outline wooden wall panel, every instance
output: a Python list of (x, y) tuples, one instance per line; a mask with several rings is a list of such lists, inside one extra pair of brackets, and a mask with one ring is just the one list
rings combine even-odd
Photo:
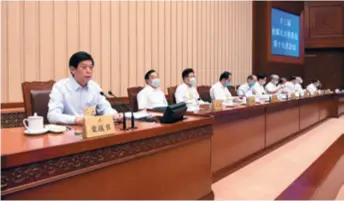
[(306, 51), (305, 64), (305, 76), (304, 80), (306, 85), (310, 83), (312, 79), (318, 79), (321, 81), (323, 89), (327, 89), (329, 88), (333, 89), (340, 88), (344, 88), (344, 49), (310, 49)]
[(79, 37), (80, 45), (80, 49), (87, 52), (90, 52), (91, 24), (91, 2), (87, 1), (80, 1), (79, 4), (79, 29), (80, 33)]
[(306, 48), (344, 48), (344, 3), (340, 1), (321, 1), (317, 2), (305, 2), (305, 27), (306, 37), (305, 35), (306, 43)]
[[(100, 17), (101, 9), (101, 2), (92, 1), (91, 4), (91, 32), (91, 49), (90, 53), (91, 53), (94, 59), (95, 63), (95, 67), (93, 71), (93, 77), (96, 81), (100, 81), (101, 79), (101, 22), (101, 15)], [(68, 54), (69, 58), (70, 57), (69, 55), (71, 54)], [(117, 13), (119, 13), (118, 10)], [(118, 4), (113, 4), (116, 5)]]
[[(39, 80), (39, 43), (38, 44), (39, 38), (39, 29), (38, 25), (39, 25), (38, 19), (39, 15), (38, 8), (39, 10), (39, 2), (32, 3), (24, 2), (24, 7), (25, 11), (24, 16), (24, 52), (28, 52), (30, 54), (24, 54), (24, 79), (28, 81)], [(5, 51), (7, 50), (2, 50)]]
[[(100, 50), (101, 54), (99, 59), (101, 60), (101, 66), (98, 67), (101, 69), (101, 79), (98, 81), (101, 86), (105, 89), (110, 89), (111, 87), (111, 60), (112, 62), (111, 53), (111, 24), (110, 17), (111, 7), (110, 2), (106, 1), (101, 1), (101, 17), (100, 15), (101, 23), (101, 48)], [(80, 3), (84, 3), (86, 2), (82, 2)]]
[(68, 65), (70, 56), (77, 51), (81, 50), (90, 52), (95, 60), (94, 78), (102, 87), (105, 92), (111, 89), (118, 96), (127, 96), (127, 87), (140, 85), (144, 85), (143, 77), (147, 70), (154, 68), (159, 72), (161, 80), (161, 87), (167, 93), (167, 87), (182, 83), (181, 73), (183, 69), (190, 67), (196, 71), (198, 85), (210, 85), (216, 82), (221, 72), (227, 70), (233, 72), (233, 84), (239, 84), (245, 81), (247, 75), (252, 72), (252, 2), (246, 1), (147, 1), (113, 1), (109, 2), (95, 1), (1, 1), (2, 54), (1, 97), (1, 102), (22, 102), (21, 83), (25, 81), (39, 80), (44, 81), (51, 79), (58, 80), (70, 75)]
[[(137, 37), (137, 56), (136, 65), (137, 65), (135, 70), (137, 71), (137, 86), (144, 86), (145, 82), (144, 80), (145, 68), (145, 18), (145, 3), (141, 1), (137, 3), (137, 16), (136, 14), (137, 20), (137, 27), (136, 31)], [(115, 49), (118, 50), (118, 48)]]
[(23, 79), (24, 70), (23, 67), (23, 45), (22, 40), (23, 26), (22, 28), (23, 23), (22, 21), (23, 19), (21, 10), (23, 6), (23, 2), (14, 2), (8, 5), (7, 16), (8, 14), (8, 26), (7, 39), (7, 53), (8, 59), (7, 63), (8, 67), (7, 71), (8, 81), (8, 87), (9, 87), (7, 96), (9, 100), (20, 100), (21, 96), (21, 82)]
[[(1, 72), (1, 99), (2, 102), (7, 101), (9, 100), (8, 93), (9, 89), (8, 66), (8, 20), (3, 20), (1, 26), (2, 26), (1, 39), (1, 65), (2, 65)], [(8, 18), (8, 4), (5, 4), (1, 3), (1, 18), (4, 19)]]
[[(68, 66), (68, 60), (70, 56), (67, 53), (67, 27), (65, 26), (67, 19), (67, 2), (59, 1), (54, 3), (54, 56), (53, 54), (54, 60), (54, 79), (57, 80), (61, 79), (69, 75), (69, 69), (65, 66)], [(38, 63), (35, 62), (27, 67), (34, 72), (37, 73)], [(37, 35), (33, 36), (34, 41), (32, 45), (35, 45), (39, 39)], [(34, 57), (38, 58), (38, 51), (35, 50), (36, 53)], [(38, 79), (31, 79), (28, 81), (36, 80)], [(90, 34), (90, 27), (88, 31)], [(90, 36), (88, 39), (90, 43)], [(35, 14), (31, 15), (35, 17)]]
[(120, 31), (119, 33), (120, 25), (120, 13), (119, 9), (120, 7), (120, 3), (118, 2), (112, 2), (111, 5), (111, 57), (111, 89), (116, 95), (120, 94), (121, 79), (120, 70), (120, 48), (117, 47), (120, 47)]

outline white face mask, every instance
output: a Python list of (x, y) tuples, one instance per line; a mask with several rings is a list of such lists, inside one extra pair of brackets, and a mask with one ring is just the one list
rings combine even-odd
[(196, 84), (196, 78), (192, 77), (193, 78), (189, 78), (190, 84), (193, 86), (197, 85)]
[(160, 85), (160, 79), (157, 78), (152, 80), (152, 85), (154, 88), (158, 88)]
[(265, 85), (266, 82), (264, 81), (259, 81), (259, 82), (261, 85)]

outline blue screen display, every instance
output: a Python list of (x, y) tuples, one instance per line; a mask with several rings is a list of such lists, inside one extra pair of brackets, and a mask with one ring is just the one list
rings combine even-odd
[(299, 43), (300, 35), (300, 23), (299, 16), (274, 8), (272, 8), (271, 19), (271, 46), (272, 54), (277, 55), (295, 57), (299, 57), (300, 51)]

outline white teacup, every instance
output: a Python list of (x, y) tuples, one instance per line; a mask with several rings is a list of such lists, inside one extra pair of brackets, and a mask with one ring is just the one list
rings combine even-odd
[(35, 116), (30, 116), (27, 118), (23, 120), (23, 123), (26, 129), (29, 130), (33, 131), (42, 130), (44, 126), (43, 119), (43, 117), (41, 116), (37, 116), (36, 112), (34, 115)]

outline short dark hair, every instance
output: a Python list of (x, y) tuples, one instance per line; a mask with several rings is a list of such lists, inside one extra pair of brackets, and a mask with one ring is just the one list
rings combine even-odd
[(262, 73), (259, 73), (257, 76), (258, 81), (259, 80), (264, 79), (267, 77), (266, 74)]
[(291, 81), (296, 80), (296, 76), (291, 76), (289, 79), (289, 81)]
[(188, 77), (190, 73), (194, 73), (194, 70), (192, 68), (189, 68), (185, 69), (182, 73), (182, 77), (183, 81), (186, 77)]
[(312, 82), (310, 83), (316, 83), (320, 81), (316, 79), (314, 79), (310, 81)]
[(247, 79), (248, 81), (248, 79), (253, 80), (254, 79), (254, 75), (252, 74), (248, 76)]
[(219, 81), (221, 81), (223, 79), (228, 79), (229, 77), (230, 75), (231, 77), (231, 73), (227, 71), (223, 72), (220, 76)]
[(285, 77), (281, 77), (279, 81), (279, 84), (281, 84), (285, 81), (287, 81), (287, 80)]
[(152, 73), (156, 72), (156, 71), (152, 69), (150, 70), (145, 74), (144, 78), (145, 80), (149, 80), (149, 77)]
[(91, 64), (94, 65), (94, 61), (92, 57), (89, 53), (82, 51), (81, 51), (74, 53), (70, 58), (69, 63), (69, 67), (72, 67), (77, 68), (78, 64), (83, 61), (88, 60), (89, 60), (93, 63)]

